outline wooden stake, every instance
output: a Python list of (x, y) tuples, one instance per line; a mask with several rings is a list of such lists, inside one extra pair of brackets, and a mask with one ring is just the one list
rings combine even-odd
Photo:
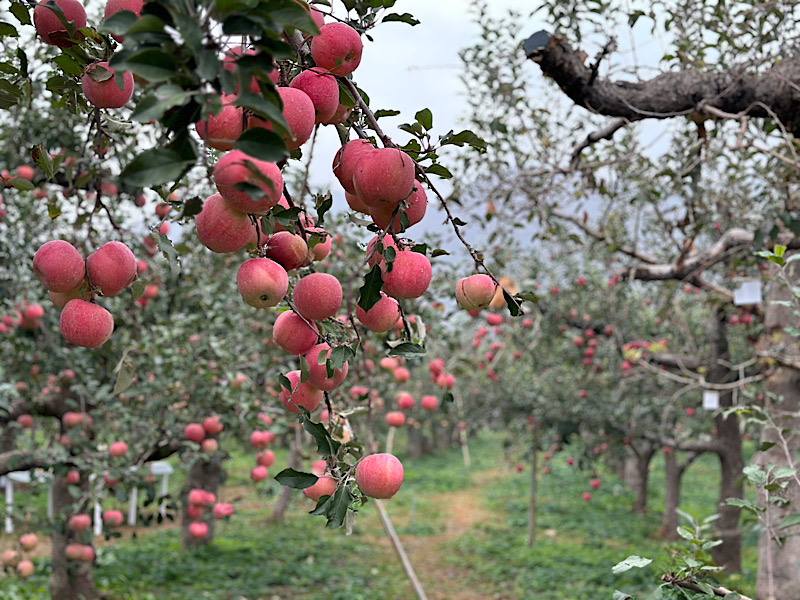
[(531, 447), (532, 455), (532, 469), (531, 476), (530, 495), (528, 511), (528, 539), (527, 543), (528, 547), (532, 547), (535, 539), (536, 519), (536, 506), (537, 484), (537, 449), (535, 433)]
[(394, 547), (401, 561), (404, 570), (418, 600), (427, 600), (427, 597), (422, 586), (400, 541), (390, 520), (385, 508), (380, 500), (375, 499), (373, 501), (377, 508), (382, 524)]
[(385, 452), (388, 454), (392, 454), (393, 444), (395, 435), (396, 427), (390, 427), (388, 432), (386, 444), (386, 448)]

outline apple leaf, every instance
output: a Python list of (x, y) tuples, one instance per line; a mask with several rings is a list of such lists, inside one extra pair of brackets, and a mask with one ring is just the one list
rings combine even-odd
[(401, 22), (406, 23), (412, 26), (420, 25), (420, 21), (415, 18), (409, 13), (405, 13), (401, 14), (397, 13), (391, 13), (383, 17), (382, 22)]
[(309, 412), (304, 407), (299, 407), (301, 412), (299, 420), (306, 431), (313, 436), (317, 443), (318, 452), (324, 456), (335, 456), (341, 446), (340, 443), (332, 438), (325, 427), (320, 423), (315, 423), (311, 421)]
[(612, 568), (612, 573), (617, 574), (624, 572), (634, 567), (641, 568), (646, 566), (652, 563), (652, 559), (645, 558), (634, 555), (632, 555)]
[(262, 127), (254, 127), (241, 134), (234, 144), (235, 148), (254, 158), (262, 160), (276, 163), (286, 158), (288, 155), (285, 144), (282, 137), (273, 131), (270, 131)]
[(381, 299), (380, 293), (383, 285), (381, 270), (376, 263), (364, 279), (364, 284), (359, 290), (360, 295), (357, 305), (367, 312)]
[(390, 350), (389, 355), (392, 356), (399, 356), (407, 358), (417, 358), (425, 356), (426, 352), (425, 348), (418, 344), (410, 342), (404, 342)]
[(317, 476), (309, 473), (301, 472), (295, 470), (291, 468), (286, 468), (275, 476), (274, 479), (281, 485), (295, 489), (304, 489), (313, 485), (317, 482), (318, 478)]
[(152, 148), (137, 155), (123, 170), (120, 175), (120, 181), (132, 187), (154, 187), (172, 181), (178, 180), (195, 164), (195, 160), (185, 160), (175, 149), (161, 148)]
[(332, 496), (325, 496), (321, 497), (316, 508), (309, 514), (327, 516), (327, 528), (339, 528), (344, 524), (345, 518), (349, 507), (354, 497), (347, 486), (340, 485)]

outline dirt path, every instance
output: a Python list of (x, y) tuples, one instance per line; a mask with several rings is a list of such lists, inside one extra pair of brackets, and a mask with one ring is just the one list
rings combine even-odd
[[(496, 518), (481, 501), (481, 491), (502, 474), (498, 470), (473, 473), (470, 487), (463, 490), (430, 496), (426, 499), (442, 508), (445, 530), (434, 535), (415, 536), (404, 533), (398, 534), (429, 600), (502, 600), (503, 596), (492, 591), (482, 589), (466, 567), (460, 567), (449, 560), (452, 556), (452, 551), (446, 547), (448, 543), (462, 536), (471, 529)], [(378, 541), (382, 546), (391, 547), (391, 543), (385, 535)], [(394, 522), (395, 527), (399, 527), (400, 522)], [(391, 507), (387, 507), (391, 518)]]

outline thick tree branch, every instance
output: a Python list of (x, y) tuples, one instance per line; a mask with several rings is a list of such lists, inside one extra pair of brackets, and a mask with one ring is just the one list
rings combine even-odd
[(698, 112), (706, 104), (724, 113), (762, 118), (776, 118), (797, 136), (800, 131), (800, 56), (789, 56), (765, 72), (750, 72), (743, 69), (718, 73), (689, 70), (663, 73), (649, 80), (639, 82), (611, 81), (594, 77), (592, 69), (584, 64), (586, 54), (573, 49), (559, 36), (540, 31), (526, 41), (524, 47), (527, 57), (539, 64), (543, 73), (555, 81), (564, 92), (576, 104), (598, 114), (635, 121), (652, 118), (663, 119)]

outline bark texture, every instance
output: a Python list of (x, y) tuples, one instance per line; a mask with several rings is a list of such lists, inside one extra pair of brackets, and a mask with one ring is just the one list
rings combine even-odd
[[(800, 485), (791, 480), (786, 489), (772, 493), (789, 502), (785, 505), (766, 504), (764, 488), (757, 488), (757, 500), (765, 512), (767, 531), (759, 538), (759, 554), (756, 595), (759, 600), (795, 600), (800, 597), (800, 525), (778, 531), (777, 527), (783, 516), (800, 511)], [(775, 420), (776, 428), (766, 427), (762, 430), (761, 441), (776, 444), (769, 449), (756, 454), (754, 462), (763, 467), (770, 464), (780, 467), (797, 467), (796, 458), (800, 449), (800, 436), (788, 434), (782, 438), (781, 429), (789, 432), (800, 430), (800, 370), (778, 366), (766, 381), (766, 407)], [(792, 301), (791, 289), (780, 281), (776, 267), (772, 267), (774, 277), (767, 296), (767, 311), (763, 344), (766, 350), (779, 352), (790, 361), (800, 361), (799, 341), (785, 333), (784, 328), (788, 325), (800, 326), (800, 320), (790, 307), (773, 304), (777, 301)], [(788, 268), (789, 281), (800, 281), (800, 263), (794, 261)], [(781, 537), (776, 541), (775, 534)]]
[[(52, 567), (50, 578), (50, 592), (52, 600), (91, 600), (99, 597), (93, 581), (93, 563), (76, 562), (67, 560), (65, 553), (66, 546), (71, 543), (76, 543), (84, 541), (76, 538), (80, 535), (68, 530), (62, 531), (61, 527), (55, 526), (51, 533), (52, 547), (51, 557)], [(52, 484), (53, 505), (54, 515), (65, 523), (69, 516), (77, 512), (73, 504), (74, 500), (69, 493), (67, 485), (62, 477), (54, 477)]]
[(184, 550), (190, 549), (211, 543), (214, 539), (215, 525), (215, 520), (210, 512), (210, 507), (208, 507), (202, 519), (208, 525), (207, 534), (202, 538), (196, 538), (190, 535), (189, 526), (194, 520), (187, 513), (186, 508), (188, 504), (187, 496), (189, 491), (193, 489), (201, 489), (217, 495), (223, 474), (221, 462), (218, 458), (211, 457), (207, 459), (203, 458), (197, 460), (190, 469), (184, 491), (182, 495), (184, 509), (181, 524), (181, 542)]

